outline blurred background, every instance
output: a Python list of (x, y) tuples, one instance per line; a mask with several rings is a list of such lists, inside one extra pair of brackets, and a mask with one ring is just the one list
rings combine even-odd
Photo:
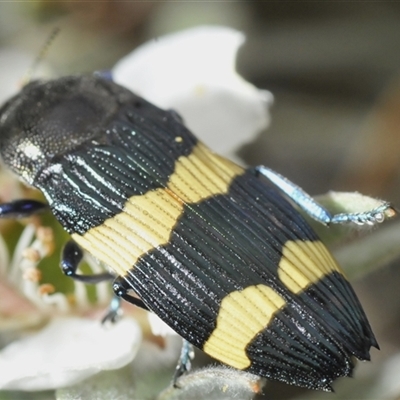
[[(109, 69), (123, 56), (145, 41), (167, 33), (198, 25), (215, 24), (237, 28), (246, 34), (247, 40), (239, 53), (237, 69), (249, 82), (273, 92), (272, 125), (254, 141), (241, 149), (239, 154), (247, 164), (265, 164), (288, 177), (313, 195), (331, 190), (355, 190), (400, 204), (400, 74), (400, 2), (255, 2), (247, 1), (225, 2), (128, 1), (76, 2), (57, 0), (0, 3), (0, 85), (8, 85), (16, 79), (15, 74), (22, 75), (35, 59), (54, 28), (59, 27), (61, 32), (46, 54), (45, 61), (55, 76)], [(380, 376), (388, 360), (400, 350), (400, 298), (399, 294), (400, 272), (397, 261), (353, 282), (380, 343), (381, 351), (372, 351), (373, 363), (363, 364), (356, 373), (357, 379), (335, 385), (337, 395), (319, 394), (322, 399), (378, 398), (364, 384)], [(281, 385), (266, 386), (265, 397), (270, 399), (311, 398), (311, 394)]]

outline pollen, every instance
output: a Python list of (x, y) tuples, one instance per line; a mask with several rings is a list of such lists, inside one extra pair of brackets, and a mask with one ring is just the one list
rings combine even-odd
[(47, 283), (46, 284), (42, 284), (38, 289), (40, 295), (46, 295), (51, 294), (55, 292), (55, 288), (54, 285)]
[(23, 258), (27, 259), (28, 260), (33, 263), (36, 263), (40, 261), (41, 260), (41, 256), (39, 251), (38, 250), (31, 247), (29, 247), (25, 249), (22, 254)]
[(23, 273), (23, 279), (29, 281), (36, 283), (40, 281), (42, 276), (41, 271), (36, 268), (27, 268)]

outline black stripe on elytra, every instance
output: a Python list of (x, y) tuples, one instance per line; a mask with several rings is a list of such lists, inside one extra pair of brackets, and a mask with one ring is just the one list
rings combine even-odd
[[(298, 355), (294, 350), (293, 359), (301, 364), (301, 357), (313, 346), (318, 358), (326, 358), (326, 366), (330, 361), (337, 366), (332, 369), (343, 375), (348, 369), (349, 353), (365, 358), (373, 339), (363, 339), (364, 332), (370, 330), (367, 320), (350, 286), (339, 273), (333, 272), (298, 295), (291, 293), (279, 280), (277, 270), (285, 242), (298, 240), (317, 241), (318, 239), (309, 226), (293, 207), (278, 193), (247, 172), (233, 181), (228, 194), (215, 196), (199, 203), (185, 206), (184, 213), (175, 226), (169, 243), (151, 251), (140, 259), (126, 278), (145, 303), (181, 335), (201, 348), (214, 330), (221, 302), (232, 291), (241, 290), (249, 286), (260, 284), (268, 285), (283, 297), (288, 304), (286, 312), (279, 312), (279, 322), (298, 344)], [(265, 364), (270, 354), (257, 351)], [(280, 341), (271, 330), (272, 340)], [(259, 348), (268, 347), (268, 340)], [(342, 345), (343, 339), (349, 342)], [(361, 320), (354, 323), (353, 318)], [(307, 344), (310, 339), (313, 344)]]
[[(369, 359), (369, 350), (372, 345), (376, 345), (376, 341), (363, 311), (350, 285), (341, 274), (335, 271), (330, 274), (297, 295), (295, 299), (280, 310), (268, 326), (256, 336), (246, 349), (246, 353), (252, 362), (247, 371), (266, 376), (279, 375), (279, 379), (289, 383), (294, 375), (297, 383), (313, 389), (328, 389), (330, 383), (337, 377), (350, 375), (353, 368), (351, 357), (353, 355), (362, 360)], [(332, 285), (332, 292), (324, 296), (326, 284)]]
[(348, 281), (339, 273), (335, 271), (324, 277), (319, 281), (302, 292), (297, 295), (298, 303), (312, 310), (318, 320), (326, 326), (327, 331), (331, 331), (332, 337), (342, 344), (346, 351), (354, 355), (361, 360), (370, 360), (369, 350), (371, 346), (377, 346), (377, 343), (367, 318), (353, 289)]
[[(322, 324), (327, 333), (332, 332), (332, 337), (340, 343), (344, 342), (346, 351), (351, 354), (362, 360), (369, 359), (369, 350), (371, 345), (376, 346), (376, 341), (364, 312), (351, 286), (341, 273), (334, 271), (296, 296), (289, 298), (276, 287), (271, 286), (276, 290), (289, 302), (297, 303), (300, 308), (307, 310), (314, 315), (316, 320)], [(304, 235), (307, 229), (303, 224), (301, 230)], [(282, 202), (276, 205), (286, 208), (285, 204)], [(292, 238), (287, 240), (296, 240)], [(308, 228), (308, 232), (312, 228)], [(285, 287), (281, 287), (285, 291)]]
[(304, 311), (299, 309), (291, 303), (282, 308), (268, 326), (247, 346), (246, 351), (251, 361), (251, 365), (247, 370), (251, 372), (285, 382), (314, 389), (322, 389), (329, 390), (331, 382), (337, 377), (350, 375), (353, 368), (351, 355), (336, 342), (336, 338), (330, 336), (328, 331), (321, 335), (318, 322), (312, 316), (304, 315)]
[(183, 213), (172, 233), (169, 243), (151, 251), (140, 259), (130, 273), (129, 279), (134, 289), (148, 305), (170, 323), (176, 323), (178, 332), (184, 336), (188, 328), (195, 344), (201, 347), (215, 327), (215, 322), (222, 299), (232, 291), (241, 290), (250, 285), (267, 284), (288, 298), (287, 291), (278, 280), (277, 271), (283, 247), (288, 240), (316, 240), (318, 239), (295, 209), (274, 189), (267, 186), (249, 172), (234, 179), (227, 195), (218, 195), (196, 204), (185, 205)]
[[(134, 103), (120, 110), (118, 114), (104, 129), (103, 134), (97, 136), (97, 144), (92, 143), (83, 145), (77, 150), (58, 157), (47, 168), (43, 169), (35, 184), (44, 194), (54, 214), (68, 232), (83, 234), (90, 229), (100, 225), (108, 218), (112, 217), (121, 211), (128, 197), (142, 195), (151, 190), (165, 187), (174, 170), (177, 159), (190, 154), (198, 140), (170, 113), (162, 111), (141, 99), (139, 104)], [(183, 139), (177, 141), (176, 137)]]

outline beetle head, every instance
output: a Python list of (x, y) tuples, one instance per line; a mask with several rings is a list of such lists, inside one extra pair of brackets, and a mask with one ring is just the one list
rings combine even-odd
[(76, 150), (81, 146), (99, 138), (104, 138), (104, 128), (117, 109), (131, 94), (121, 87), (99, 77), (89, 76), (75, 76), (62, 78), (46, 82), (34, 81), (25, 86), (19, 94), (9, 100), (0, 110), (0, 154), (6, 166), (23, 178), (28, 183), (34, 185), (35, 178), (42, 169), (54, 162), (64, 154)]

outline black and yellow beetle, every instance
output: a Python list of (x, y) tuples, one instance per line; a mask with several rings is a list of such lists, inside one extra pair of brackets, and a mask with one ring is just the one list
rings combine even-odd
[[(286, 383), (314, 389), (330, 390), (333, 379), (351, 374), (353, 367), (352, 356), (368, 361), (370, 347), (378, 344), (353, 290), (329, 252), (287, 198), (291, 199), (315, 218), (324, 223), (348, 221), (365, 222), (379, 221), (390, 207), (387, 203), (378, 209), (358, 215), (331, 215), (295, 185), (266, 167), (243, 168), (213, 153), (186, 128), (176, 113), (162, 110), (109, 80), (95, 76), (64, 77), (49, 82), (32, 82), (0, 109), (0, 151), (3, 162), (26, 182), (43, 192), (48, 204), (32, 200), (20, 200), (0, 205), (0, 216), (10, 218), (25, 217), (49, 208), (73, 238), (64, 249), (61, 265), (65, 273), (77, 279), (92, 282), (113, 277), (115, 294), (156, 314), (185, 339), (216, 359), (232, 367)], [(110, 268), (111, 273), (90, 277), (77, 275), (76, 270), (82, 256), (82, 248)], [(128, 294), (131, 289), (137, 296)]]

